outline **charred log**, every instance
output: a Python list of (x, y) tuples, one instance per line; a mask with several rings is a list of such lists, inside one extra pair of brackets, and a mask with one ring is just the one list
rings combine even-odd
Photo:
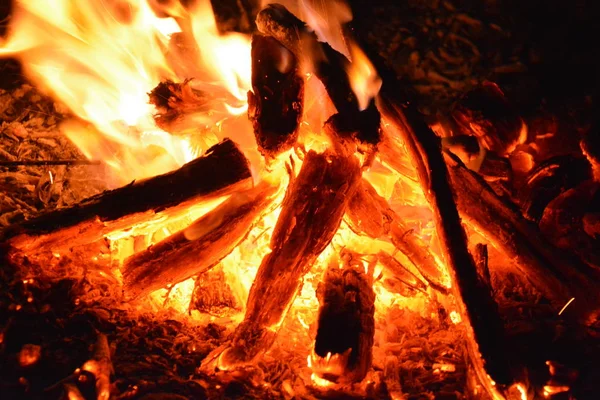
[(348, 201), (360, 179), (360, 171), (357, 160), (352, 156), (339, 155), (328, 152), (323, 154), (310, 151), (306, 156), (299, 174), (289, 186), (283, 201), (282, 210), (272, 235), (270, 247), (273, 251), (263, 259), (249, 294), (245, 318), (234, 334), (232, 346), (219, 357), (219, 368), (227, 369), (250, 362), (271, 346), (282, 321), (301, 285), (303, 276), (332, 239), (340, 224)]
[(272, 196), (276, 191), (275, 187), (263, 183), (244, 192), (235, 193), (226, 201), (210, 212), (198, 219), (187, 228), (171, 236), (126, 260), (122, 269), (124, 289), (131, 298), (135, 298), (171, 284), (177, 283), (208, 270), (217, 264), (225, 257), (245, 238), (255, 222), (272, 200)]
[(502, 155), (510, 154), (518, 144), (523, 143), (527, 137), (527, 128), (523, 121), (510, 104), (496, 83), (486, 82), (464, 95), (455, 105), (452, 112), (452, 116), (460, 127), (462, 132), (475, 135), (486, 149)]
[(474, 257), (477, 270), (480, 279), (491, 291), (491, 279), (488, 262), (489, 258), (487, 245), (479, 243), (475, 246), (474, 253)]
[(264, 156), (274, 156), (292, 147), (297, 140), (299, 123), (302, 117), (303, 105), (304, 81), (299, 72), (298, 62), (294, 54), (272, 37), (254, 34), (252, 40), (252, 91), (248, 93), (248, 116), (252, 123), (259, 150)]
[(192, 205), (201, 201), (226, 195), (251, 185), (252, 180), (248, 161), (234, 142), (227, 139), (207, 150), (204, 155), (174, 171), (151, 178), (133, 182), (126, 186), (91, 197), (71, 207), (50, 212), (23, 223), (4, 232), (4, 238), (12, 248), (26, 252), (45, 251), (57, 251), (96, 241), (113, 232), (130, 228), (136, 224), (164, 216), (175, 216), (183, 212)]
[(590, 163), (591, 163), (594, 177), (595, 181), (600, 181), (600, 124), (597, 123), (594, 128), (584, 136), (580, 143), (580, 147)]
[(479, 374), (479, 379), (490, 395), (498, 395), (498, 387), (491, 383), (489, 376), (501, 386), (507, 387), (514, 383), (504, 349), (504, 329), (493, 298), (487, 287), (479, 279), (474, 261), (468, 250), (467, 237), (460, 219), (448, 173), (442, 154), (440, 141), (425, 123), (421, 116), (408, 105), (402, 108), (398, 107), (389, 92), (383, 94), (381, 106), (388, 115), (393, 116), (399, 126), (412, 161), (416, 166), (423, 191), (432, 209), (436, 226), (453, 284), (455, 296), (462, 309), (462, 314), (467, 321), (468, 341), (471, 359)]
[(317, 288), (317, 296), (320, 305), (317, 331), (314, 350), (311, 363), (313, 372), (323, 379), (338, 383), (360, 382), (366, 375), (371, 366), (375, 327), (374, 317), (375, 307), (375, 294), (372, 288), (372, 281), (362, 271), (350, 267), (340, 268), (335, 261), (329, 266), (322, 281)]
[[(354, 232), (358, 234), (364, 233), (373, 238), (377, 238), (389, 235), (395, 247), (407, 257), (431, 285), (442, 291), (447, 291), (450, 286), (445, 271), (444, 265), (431, 253), (430, 249), (418, 235), (406, 226), (397, 214), (393, 212), (386, 201), (378, 194), (373, 186), (363, 179), (349, 202), (347, 213), (347, 221)], [(402, 274), (401, 270), (391, 272)]]
[(308, 71), (318, 77), (325, 87), (340, 116), (340, 122), (346, 126), (339, 130), (340, 134), (347, 132), (358, 133), (357, 137), (360, 141), (370, 144), (377, 144), (380, 138), (379, 123), (379, 114), (373, 101), (361, 112), (357, 98), (352, 89), (347, 73), (350, 62), (345, 56), (334, 49), (327, 43), (319, 42), (315, 33), (309, 30), (307, 26), (281, 4), (268, 4), (257, 16), (256, 23), (259, 31), (274, 38), (291, 51), (303, 64), (307, 65)]
[(530, 172), (526, 180), (526, 186), (524, 189), (524, 199), (522, 202), (522, 208), (526, 217), (534, 221), (539, 222), (547, 205), (562, 193), (593, 177), (589, 162), (584, 158), (571, 155), (564, 155), (551, 158), (540, 163)]

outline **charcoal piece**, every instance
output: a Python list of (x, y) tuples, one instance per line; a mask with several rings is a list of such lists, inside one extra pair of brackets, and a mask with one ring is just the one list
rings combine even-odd
[(312, 363), (312, 371), (322, 378), (335, 382), (343, 383), (360, 382), (366, 375), (371, 366), (375, 327), (374, 319), (375, 305), (375, 293), (373, 292), (371, 279), (358, 269), (350, 268), (340, 268), (335, 261), (329, 266), (322, 281), (317, 288), (317, 296), (320, 305), (316, 338)]
[(252, 38), (252, 90), (248, 94), (248, 116), (252, 123), (259, 150), (264, 156), (274, 156), (292, 147), (296, 142), (298, 135), (298, 127), (302, 117), (303, 109), (304, 81), (300, 74), (296, 56), (272, 37), (254, 34)]

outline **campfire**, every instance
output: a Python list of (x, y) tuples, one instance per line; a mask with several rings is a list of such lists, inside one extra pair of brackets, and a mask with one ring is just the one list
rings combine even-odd
[[(401, 399), (427, 392), (446, 396), (444, 382), (457, 378), (466, 397), (502, 399), (568, 398), (577, 380), (576, 367), (519, 353), (508, 331), (507, 288), (545, 304), (557, 326), (567, 325), (582, 332), (594, 326), (598, 309), (597, 212), (590, 211), (598, 192), (598, 142), (592, 135), (582, 139), (580, 155), (533, 159), (529, 128), (498, 85), (487, 81), (460, 97), (449, 114), (434, 122), (425, 119), (396, 78), (347, 28), (353, 17), (349, 7), (337, 1), (315, 7), (312, 2), (294, 1), (244, 8), (244, 18), (234, 20), (238, 33), (221, 31), (208, 1), (166, 1), (48, 2), (16, 1), (8, 37), (0, 49), (0, 54), (19, 58), (27, 76), (41, 92), (66, 108), (58, 129), (83, 155), (64, 164), (101, 169), (103, 191), (21, 220), (9, 220), (1, 235), (9, 315), (45, 314), (51, 307), (47, 296), (67, 284), (64, 310), (53, 310), (58, 315), (94, 315), (87, 352), (65, 364), (73, 370), (57, 382), (33, 384), (34, 369), (51, 362), (44, 338), (18, 346), (17, 323), (7, 322), (0, 332), (0, 350), (6, 358), (16, 345), (12, 366), (16, 384), (9, 392), (22, 395), (100, 399), (150, 396), (160, 390), (148, 375), (136, 381), (119, 363), (124, 327), (163, 331), (155, 341), (171, 349), (162, 355), (175, 364), (180, 392), (190, 398), (268, 397), (309, 398), (335, 396)], [(131, 364), (150, 363), (159, 347), (150, 347), (130, 360)], [(427, 380), (414, 371), (424, 370), (422, 353), (431, 344)], [(37, 161), (8, 158), (3, 167), (19, 168)], [(512, 196), (517, 184), (524, 196)]]

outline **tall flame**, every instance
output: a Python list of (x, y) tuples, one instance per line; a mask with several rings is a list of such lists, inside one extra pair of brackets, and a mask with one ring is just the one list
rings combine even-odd
[[(250, 88), (250, 44), (248, 38), (239, 35), (222, 36), (218, 33), (209, 0), (198, 0), (186, 10), (178, 1), (160, 2), (153, 0), (88, 1), (64, 0), (16, 0), (8, 38), (0, 48), (0, 56), (11, 56), (19, 58), (28, 77), (40, 88), (48, 92), (65, 105), (80, 119), (92, 124), (93, 130), (83, 124), (68, 123), (63, 131), (81, 148), (86, 157), (105, 160), (120, 171), (120, 177), (125, 181), (171, 170), (194, 158), (198, 152), (192, 149), (189, 139), (170, 135), (156, 127), (152, 117), (154, 109), (148, 102), (148, 94), (162, 79), (182, 80), (171, 67), (169, 48), (170, 36), (188, 27), (193, 35), (200, 50), (202, 65), (207, 72), (202, 76), (212, 85), (222, 86), (236, 101), (235, 107), (229, 107), (234, 114), (245, 107), (245, 92)], [(160, 163), (147, 155), (149, 145), (160, 148), (169, 157), (159, 157)]]

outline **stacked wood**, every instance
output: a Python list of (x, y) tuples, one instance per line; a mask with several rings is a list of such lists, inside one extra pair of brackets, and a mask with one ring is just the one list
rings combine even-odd
[(254, 188), (236, 193), (216, 208), (192, 223), (189, 227), (138, 253), (127, 259), (122, 268), (124, 288), (129, 297), (135, 298), (161, 288), (172, 285), (204, 272), (215, 266), (235, 248), (247, 235), (256, 221), (272, 201), (277, 188), (264, 182)]
[[(446, 292), (450, 286), (444, 266), (440, 261), (431, 251), (429, 246), (412, 230), (405, 226), (402, 220), (389, 206), (386, 200), (379, 195), (373, 186), (364, 179), (362, 179), (356, 191), (350, 200), (346, 216), (346, 220), (353, 231), (358, 234), (365, 234), (373, 238), (379, 238), (388, 235), (396, 248), (408, 258), (427, 281), (439, 290)], [(402, 274), (401, 270), (394, 271), (394, 273)]]
[(317, 289), (317, 298), (320, 304), (318, 320), (318, 325), (311, 365), (313, 372), (323, 379), (338, 383), (351, 383), (363, 380), (371, 366), (375, 327), (374, 317), (375, 307), (375, 294), (372, 288), (372, 279), (359, 269), (348, 266), (340, 268), (337, 262), (332, 262), (328, 268), (323, 279)]
[(257, 142), (259, 151), (266, 156), (274, 156), (290, 148), (295, 144), (298, 134), (298, 127), (303, 114), (304, 81), (300, 74), (297, 57), (272, 37), (254, 34), (252, 38), (252, 90), (248, 94), (248, 116), (253, 125), (255, 137)]
[(250, 291), (244, 320), (236, 329), (231, 346), (222, 353), (218, 362), (220, 368), (228, 369), (251, 362), (271, 346), (279, 328), (302, 283), (302, 278), (331, 240), (339, 227), (348, 202), (360, 179), (360, 169), (357, 161), (353, 155), (334, 154), (330, 151), (320, 154), (310, 150), (305, 157), (300, 173), (289, 186), (282, 204), (282, 209), (271, 238), (270, 247), (272, 251), (262, 261)]
[(126, 230), (139, 223), (166, 217), (173, 217), (185, 212), (189, 207), (200, 202), (220, 197), (251, 186), (252, 182), (249, 162), (233, 141), (226, 139), (220, 143), (210, 148), (204, 155), (176, 170), (165, 174), (134, 182), (123, 187), (98, 194), (68, 208), (59, 209), (12, 227), (3, 233), (3, 237), (13, 249), (25, 252), (50, 251), (56, 252), (96, 241), (115, 231)]
[(318, 41), (316, 34), (308, 28), (304, 22), (299, 19), (280, 4), (269, 4), (258, 13), (256, 20), (257, 29), (263, 34), (271, 36), (277, 40), (294, 54), (307, 69), (307, 72), (314, 74), (323, 84), (338, 112), (341, 124), (339, 134), (349, 133), (358, 134), (356, 139), (369, 144), (376, 144), (380, 141), (379, 120), (379, 113), (373, 101), (365, 110), (361, 111), (356, 97), (347, 74), (350, 64), (349, 60), (326, 43)]

